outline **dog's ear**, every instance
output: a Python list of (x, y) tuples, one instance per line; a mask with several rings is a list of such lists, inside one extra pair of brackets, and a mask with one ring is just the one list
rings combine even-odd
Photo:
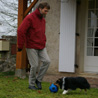
[(60, 81), (60, 79), (57, 80)]
[(62, 78), (59, 78), (58, 81), (61, 81)]
[(59, 89), (59, 84), (55, 83), (53, 84), (56, 85)]

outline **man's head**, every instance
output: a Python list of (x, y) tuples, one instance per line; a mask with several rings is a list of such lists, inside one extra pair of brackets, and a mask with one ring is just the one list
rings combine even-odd
[(50, 9), (50, 5), (46, 2), (43, 2), (38, 5), (38, 9), (43, 17), (45, 17), (47, 13)]

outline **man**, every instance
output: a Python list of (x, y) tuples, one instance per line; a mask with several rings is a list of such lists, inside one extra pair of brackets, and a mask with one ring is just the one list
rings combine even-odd
[[(29, 89), (35, 90), (40, 89), (42, 89), (41, 83), (44, 76), (48, 68), (50, 63), (50, 59), (49, 58), (45, 47), (46, 43), (45, 28), (45, 21), (44, 17), (45, 17), (50, 8), (49, 4), (47, 2), (43, 2), (39, 4), (37, 9), (32, 13), (26, 16), (21, 25), (19, 26), (18, 31), (18, 51), (21, 51), (23, 49), (24, 43), (25, 45), (27, 54), (30, 66), (31, 66), (30, 70), (29, 81)], [(36, 73), (38, 65), (38, 59), (39, 59), (44, 63), (41, 66), (37, 76), (36, 77)], [(35, 85), (36, 83), (37, 87)]]

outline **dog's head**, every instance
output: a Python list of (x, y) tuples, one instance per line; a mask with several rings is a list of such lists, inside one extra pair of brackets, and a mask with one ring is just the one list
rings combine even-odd
[(59, 88), (59, 86), (62, 90), (62, 78), (59, 78), (54, 84)]

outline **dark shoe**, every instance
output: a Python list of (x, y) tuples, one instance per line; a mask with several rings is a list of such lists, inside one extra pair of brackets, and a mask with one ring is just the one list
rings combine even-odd
[(41, 90), (42, 89), (41, 82), (40, 82), (37, 80), (36, 79), (36, 84), (39, 90), (40, 89)]
[(34, 86), (29, 86), (28, 88), (32, 90), (37, 90), (39, 89)]

